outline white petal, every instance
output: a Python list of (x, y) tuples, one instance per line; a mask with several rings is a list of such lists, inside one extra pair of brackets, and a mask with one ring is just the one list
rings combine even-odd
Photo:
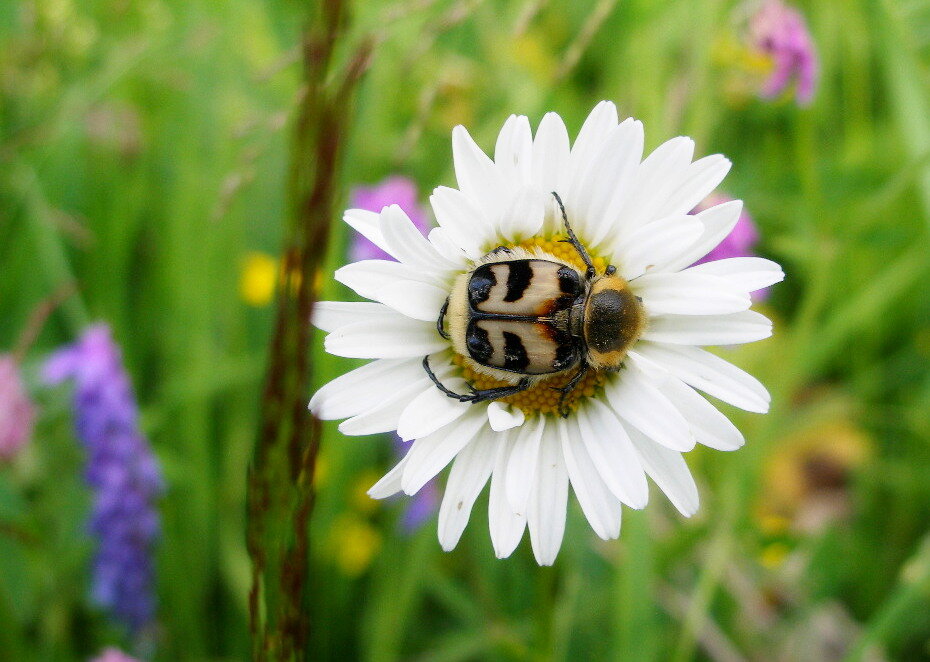
[(569, 220), (573, 222), (576, 230), (587, 236), (589, 229), (589, 220), (586, 213), (596, 186), (594, 172), (598, 164), (598, 155), (618, 123), (616, 107), (612, 102), (604, 101), (596, 106), (585, 120), (572, 147), (569, 163), (569, 180), (563, 191), (558, 191), (563, 199), (569, 216)]
[(538, 234), (543, 225), (545, 214), (545, 204), (551, 197), (548, 193), (543, 196), (534, 188), (523, 187), (515, 191), (508, 208), (502, 215), (499, 222), (499, 232), (500, 236), (516, 243)]
[(695, 273), (706, 274), (724, 278), (742, 291), (751, 292), (767, 287), (784, 279), (784, 274), (780, 266), (773, 261), (757, 257), (736, 257), (713, 261), (694, 266), (686, 270), (687, 273)]
[(584, 513), (596, 534), (603, 539), (613, 539), (619, 537), (621, 518), (621, 503), (609, 490), (597, 470), (587, 451), (583, 442), (578, 435), (570, 435), (566, 421), (560, 418), (556, 422), (560, 438), (568, 475), (572, 486)]
[(694, 345), (731, 345), (759, 341), (772, 335), (772, 322), (760, 313), (750, 310), (726, 315), (681, 315), (659, 316), (650, 319), (642, 337), (645, 340), (675, 344)]
[(363, 302), (352, 302), (318, 301), (313, 306), (311, 317), (312, 324), (325, 332), (330, 332), (341, 326), (366, 321), (376, 325), (382, 319), (394, 317), (394, 312), (379, 303)]
[(610, 237), (617, 230), (617, 217), (632, 192), (643, 151), (644, 139), (643, 126), (641, 122), (628, 119), (619, 125), (603, 149), (604, 159), (603, 166), (595, 174), (598, 179), (595, 196), (588, 211), (590, 219), (590, 236), (588, 240), (591, 245), (599, 245)]
[(565, 528), (568, 487), (568, 477), (559, 441), (551, 429), (548, 434), (544, 434), (540, 447), (536, 481), (530, 497), (527, 518), (533, 551), (539, 565), (552, 565), (560, 548)]
[(521, 409), (499, 401), (492, 401), (487, 408), (487, 415), (490, 426), (495, 432), (499, 432), (523, 425), (525, 419), (525, 415)]
[(716, 188), (729, 172), (731, 165), (730, 161), (720, 154), (705, 157), (692, 163), (688, 167), (684, 180), (675, 189), (670, 192), (657, 213), (661, 215), (684, 214), (692, 210)]
[(448, 342), (440, 337), (434, 324), (413, 320), (399, 315), (394, 319), (386, 319), (373, 326), (370, 322), (360, 322), (341, 327), (327, 336), (324, 341), (324, 348), (331, 354), (351, 358), (401, 358), (423, 356), (439, 351), (448, 346)]
[(592, 397), (584, 407), (579, 408), (576, 415), (579, 433), (591, 458), (605, 483), (613, 494), (624, 503), (633, 508), (638, 509), (644, 508), (648, 500), (648, 485), (641, 465), (626, 431), (616, 414), (606, 405)]
[(378, 499), (388, 498), (401, 491), (401, 478), (408, 458), (405, 456), (386, 474), (369, 489), (367, 493), (373, 498)]
[(489, 498), (489, 525), (492, 543), (497, 558), (506, 558), (510, 556), (519, 543), (526, 525), (526, 519), (524, 515), (514, 513), (507, 498), (505, 486), (507, 478), (508, 460), (513, 444), (513, 432), (510, 437), (499, 440), (494, 467), (491, 479)]
[(676, 137), (662, 144), (647, 157), (638, 168), (637, 175), (632, 194), (618, 215), (618, 221), (626, 228), (636, 227), (664, 215), (660, 213), (661, 206), (668, 196), (684, 179), (693, 154), (694, 144), (690, 138)]
[(433, 227), (428, 234), (428, 239), (442, 256), (454, 263), (464, 271), (470, 258), (469, 253), (459, 245), (448, 231), (441, 227)]
[(704, 229), (702, 224), (692, 216), (682, 215), (650, 222), (619, 235), (613, 252), (618, 255), (616, 261), (620, 266), (624, 278), (631, 280), (653, 270), (660, 270), (667, 264), (681, 254), (697, 241)]
[(387, 252), (401, 262), (422, 271), (437, 273), (443, 273), (454, 269), (456, 265), (443, 257), (413, 223), (406, 214), (398, 205), (394, 204), (384, 209), (381, 214), (381, 228), (387, 248)]
[(752, 303), (747, 293), (735, 290), (729, 282), (720, 277), (681, 272), (679, 273), (648, 273), (631, 282), (631, 288), (637, 296), (641, 297), (646, 311), (650, 316), (667, 314), (702, 315), (733, 313), (748, 309)]
[(501, 208), (506, 204), (507, 196), (506, 184), (499, 169), (475, 143), (465, 128), (459, 125), (454, 127), (452, 137), (453, 159), (454, 167), (460, 190), (482, 209), (486, 218), (493, 223), (497, 221)]
[(615, 114), (611, 123), (606, 121), (610, 115), (604, 115), (606, 131), (588, 146), (580, 140), (576, 143), (579, 150), (589, 150), (583, 157), (573, 157), (572, 174), (572, 183), (565, 192), (565, 202), (575, 229), (585, 236), (589, 245), (596, 245), (595, 236), (599, 238), (607, 234), (608, 228), (602, 227), (606, 222), (602, 215), (604, 208), (608, 205), (617, 185), (617, 170), (628, 155), (623, 149), (629, 133), (635, 130), (633, 126), (634, 121), (630, 118), (617, 126)]
[(681, 453), (666, 448), (654, 443), (634, 429), (629, 429), (630, 439), (635, 446), (646, 472), (667, 496), (676, 508), (686, 517), (691, 517), (699, 508), (699, 496), (696, 484)]
[(704, 224), (704, 232), (697, 242), (683, 254), (664, 268), (669, 271), (677, 271), (693, 264), (706, 255), (724, 240), (730, 233), (738, 221), (742, 210), (742, 200), (732, 200), (705, 210), (694, 216)]
[(424, 377), (410, 382), (385, 395), (379, 403), (344, 421), (338, 426), (338, 430), (346, 435), (355, 436), (385, 433), (396, 430), (400, 416), (410, 400), (428, 389), (434, 389), (435, 385)]
[(505, 123), (499, 134), (495, 149), (495, 162), (503, 176), (513, 185), (528, 184), (532, 173), (532, 135), (528, 118), (524, 116), (511, 115)]
[(692, 450), (696, 442), (687, 421), (678, 411), (673, 403), (634, 365), (630, 364), (606, 386), (605, 397), (612, 408), (622, 419), (654, 441), (674, 450), (687, 451)]
[(546, 424), (544, 416), (536, 416), (520, 427), (512, 448), (508, 462), (506, 485), (507, 496), (513, 511), (525, 515), (527, 511), (528, 501), (535, 481), (540, 441), (545, 430)]
[(495, 232), (490, 223), (485, 217), (485, 212), (460, 190), (439, 186), (430, 197), (430, 202), (439, 224), (460, 247), (474, 260), (485, 253), (485, 244), (495, 241)]
[(764, 386), (752, 376), (722, 359), (706, 351), (695, 347), (666, 345), (649, 342), (640, 342), (637, 346), (637, 352), (661, 365), (684, 382), (735, 406), (751, 412), (764, 413), (768, 411), (770, 397)]
[(532, 165), (533, 169), (533, 179), (544, 193), (548, 194), (559, 189), (567, 179), (570, 151), (568, 134), (564, 123), (558, 114), (550, 112), (543, 117), (537, 130), (533, 145)]
[(687, 420), (698, 442), (708, 447), (723, 451), (735, 450), (744, 445), (745, 441), (741, 433), (731, 421), (691, 387), (676, 378), (672, 378), (663, 383), (660, 389), (673, 401), (680, 412)]
[(424, 372), (419, 359), (379, 359), (348, 372), (327, 383), (318, 390), (310, 400), (309, 407), (317, 417), (323, 420), (332, 420), (354, 416), (382, 403), (386, 395), (392, 394), (409, 383), (422, 378)]
[(473, 409), (447, 429), (441, 429), (430, 435), (417, 439), (406, 456), (408, 463), (402, 479), (402, 489), (408, 494), (413, 495), (450, 463), (454, 458), (467, 444), (473, 440), (485, 424), (485, 420), (481, 412)]
[(343, 220), (351, 227), (382, 250), (387, 251), (386, 246), (381, 230), (379, 213), (372, 211), (360, 209), (349, 209), (344, 213)]
[[(452, 432), (444, 428), (461, 417), (471, 409), (472, 405), (454, 400), (436, 388), (426, 390), (409, 402), (398, 420), (397, 433), (404, 441), (425, 437), (438, 430), (444, 434), (452, 434)], [(437, 375), (447, 387), (455, 391), (466, 387), (466, 382), (462, 378), (446, 379)]]
[(380, 290), (391, 283), (410, 281), (416, 281), (436, 285), (440, 285), (444, 282), (433, 274), (418, 270), (402, 263), (389, 260), (364, 260), (343, 266), (335, 272), (334, 276), (337, 281), (353, 289), (359, 296), (374, 300)]
[(445, 493), (439, 510), (438, 535), (440, 544), (445, 551), (451, 551), (457, 544), (468, 521), (474, 502), (486, 483), (492, 471), (496, 448), (491, 438), (486, 435), (480, 435), (467, 445), (456, 457), (446, 485)]
[[(436, 323), (439, 313), (449, 294), (448, 290), (432, 284), (411, 280), (398, 280), (384, 285), (372, 294), (371, 298), (414, 320)], [(372, 321), (376, 325), (380, 320)]]

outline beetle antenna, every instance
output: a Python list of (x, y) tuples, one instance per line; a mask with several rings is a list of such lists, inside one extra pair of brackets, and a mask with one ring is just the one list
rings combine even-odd
[(552, 193), (560, 209), (564, 225), (568, 239), (562, 241), (571, 244), (579, 254), (586, 267), (586, 278), (589, 280), (594, 277), (596, 270), (588, 252), (578, 239), (569, 223), (563, 202), (557, 192), (553, 191)]

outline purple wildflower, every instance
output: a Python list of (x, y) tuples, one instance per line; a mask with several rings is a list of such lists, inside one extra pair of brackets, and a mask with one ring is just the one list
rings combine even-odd
[(22, 381), (17, 363), (11, 355), (0, 355), (0, 460), (7, 461), (12, 460), (25, 446), (31, 438), (35, 415), (35, 410)]
[(132, 657), (113, 647), (109, 647), (102, 651), (99, 656), (94, 658), (89, 662), (139, 662), (136, 658)]
[(819, 73), (819, 65), (814, 43), (803, 16), (800, 11), (785, 4), (780, 0), (764, 0), (749, 20), (749, 35), (753, 47), (773, 59), (774, 69), (760, 91), (760, 95), (766, 98), (772, 98), (783, 92), (794, 78), (796, 82), (796, 101), (801, 106), (808, 105), (813, 98)]
[[(736, 224), (728, 236), (716, 247), (696, 264), (737, 257), (750, 257), (756, 255), (754, 248), (760, 237), (758, 229), (750, 215), (744, 207)], [(700, 203), (692, 212), (696, 214), (706, 209), (733, 200), (728, 196), (718, 193), (713, 193)], [(754, 298), (758, 300), (765, 300), (769, 294), (769, 288), (765, 288), (754, 293)]]
[[(392, 176), (371, 187), (357, 187), (352, 190), (350, 196), (350, 207), (379, 213), (383, 208), (396, 203), (409, 217), (417, 228), (425, 233), (429, 226), (427, 211), (417, 202), (418, 193), (416, 185), (412, 180), (401, 176)], [(350, 250), (350, 257), (352, 261), (371, 259), (394, 259), (360, 234), (355, 235)]]
[(55, 352), (46, 362), (42, 370), (44, 381), (52, 386), (71, 379), (75, 382), (74, 407), (76, 435), (87, 451), (86, 479), (93, 492), (93, 503), (89, 529), (99, 542), (93, 565), (93, 599), (134, 632), (140, 631), (153, 620), (155, 606), (153, 591), (153, 548), (159, 532), (159, 517), (154, 505), (163, 488), (158, 464), (138, 426), (138, 412), (131, 384), (122, 364), (120, 351), (113, 341), (107, 325), (99, 325), (89, 328), (78, 341)]

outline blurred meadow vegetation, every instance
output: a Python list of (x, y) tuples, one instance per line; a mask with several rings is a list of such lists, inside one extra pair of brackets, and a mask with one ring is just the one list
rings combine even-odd
[[(339, 205), (351, 189), (399, 173), (416, 181), (424, 201), (434, 186), (454, 184), (449, 131), (462, 122), (488, 151), (506, 116), (559, 111), (573, 136), (587, 112), (602, 98), (645, 122), (648, 149), (677, 134), (694, 136), (699, 155), (721, 152), (734, 161), (724, 192), (745, 201), (762, 234), (759, 253), (781, 262), (788, 277), (759, 308), (775, 319), (775, 337), (744, 348), (719, 350), (771, 388), (774, 406), (766, 417), (726, 409), (746, 435), (747, 446), (732, 454), (700, 449), (686, 456), (701, 488), (702, 510), (689, 521), (680, 517), (656, 490), (646, 512), (625, 511), (620, 542), (598, 541), (571, 500), (565, 542), (555, 568), (537, 568), (526, 539), (510, 561), (495, 560), (480, 499), (457, 551), (441, 552), (433, 519), (412, 534), (398, 527), (404, 501), (373, 502), (364, 493), (394, 458), (388, 437), (345, 438), (327, 424), (320, 456), (310, 555), (311, 660), (930, 660), (930, 329), (930, 4), (924, 0), (825, 0), (800, 2), (817, 45), (823, 74), (813, 104), (799, 109), (789, 98), (761, 101), (753, 92), (766, 67), (740, 46), (739, 17), (745, 6), (726, 0), (528, 0), (355, 2), (348, 41), (373, 32), (378, 44), (356, 99)], [(89, 601), (88, 497), (66, 389), (41, 388), (36, 372), (46, 354), (98, 319), (111, 324), (137, 391), (145, 430), (163, 467), (167, 489), (160, 505), (163, 531), (158, 551), (156, 660), (243, 660), (249, 657), (245, 490), (273, 309), (262, 283), (278, 278), (291, 121), (300, 85), (298, 38), (306, 3), (192, 0), (13, 0), (0, 5), (0, 349), (10, 351), (35, 308), (63, 286), (76, 286), (27, 353), (22, 369), (41, 412), (30, 448), (0, 469), (0, 660), (86, 660), (108, 644), (132, 650), (132, 641)], [(350, 297), (331, 277), (352, 237), (336, 218), (328, 268), (319, 278), (322, 299)], [(316, 384), (345, 371), (352, 362), (323, 355), (317, 338)]]

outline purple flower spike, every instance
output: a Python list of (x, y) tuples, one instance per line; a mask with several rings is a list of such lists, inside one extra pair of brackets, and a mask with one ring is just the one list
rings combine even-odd
[[(350, 193), (350, 207), (379, 213), (385, 207), (396, 203), (407, 214), (417, 228), (425, 234), (429, 227), (428, 213), (417, 201), (418, 193), (416, 185), (412, 180), (401, 176), (392, 176), (371, 187), (355, 187)], [(369, 259), (385, 259), (392, 260), (393, 258), (363, 236), (356, 234), (350, 250), (351, 262)]]
[(0, 460), (9, 461), (15, 458), (31, 439), (35, 415), (35, 409), (29, 398), (21, 378), (18, 365), (11, 355), (0, 355)]
[(98, 545), (93, 565), (92, 599), (134, 632), (139, 632), (152, 622), (155, 609), (153, 586), (154, 572), (152, 554), (159, 531), (159, 517), (154, 505), (163, 488), (160, 470), (148, 444), (138, 427), (138, 412), (131, 384), (122, 364), (121, 352), (112, 340), (109, 328), (105, 324), (89, 328), (78, 341), (55, 352), (44, 364), (41, 375), (49, 386), (73, 379), (75, 386), (73, 403), (76, 435), (87, 451), (86, 480), (94, 494), (89, 530), (97, 539)]
[[(695, 263), (699, 264), (724, 259), (738, 257), (751, 257), (756, 255), (754, 248), (758, 242), (760, 237), (758, 229), (750, 215), (744, 207), (735, 226), (728, 236), (708, 254)], [(732, 200), (729, 196), (717, 193), (709, 196), (691, 212), (696, 214), (707, 209)], [(753, 298), (760, 301), (765, 300), (769, 294), (769, 288), (764, 288), (753, 293)]]
[(799, 106), (807, 106), (812, 100), (818, 79), (819, 65), (814, 43), (803, 16), (800, 11), (785, 4), (780, 0), (765, 0), (749, 20), (750, 37), (753, 47), (772, 58), (774, 69), (760, 91), (762, 97), (771, 98), (780, 94), (796, 79), (796, 100)]

